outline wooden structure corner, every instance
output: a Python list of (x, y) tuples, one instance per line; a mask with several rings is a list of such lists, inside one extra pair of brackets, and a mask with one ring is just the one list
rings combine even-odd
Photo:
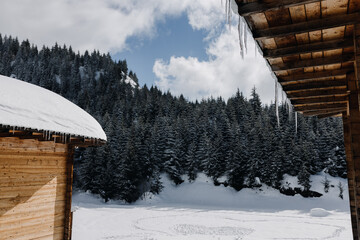
[(69, 141), (65, 143), (65, 139), (61, 140), (54, 136), (48, 137), (44, 140), (45, 133), (33, 132), (29, 133), (29, 130), (15, 130), (2, 127), (0, 130), (0, 239), (41, 239), (70, 240), (72, 233), (72, 213), (71, 209), (74, 157), (74, 151), (77, 146), (84, 147), (92, 145), (97, 145), (92, 140), (88, 142), (82, 138), (80, 139), (76, 138), (70, 139), (70, 136), (63, 136)]
[[(77, 147), (99, 146), (105, 144), (107, 138), (101, 126), (94, 118), (74, 104), (58, 95), (45, 89), (25, 82), (0, 75), (0, 132), (0, 239), (22, 240), (37, 239), (68, 240), (72, 239), (72, 225), (73, 215), (71, 209), (74, 160), (74, 153)], [(57, 109), (57, 111), (49, 113), (45, 109)], [(37, 94), (37, 98), (32, 98), (33, 94)]]

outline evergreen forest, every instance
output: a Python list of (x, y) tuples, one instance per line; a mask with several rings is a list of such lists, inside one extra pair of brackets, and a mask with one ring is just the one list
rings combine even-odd
[[(96, 51), (81, 54), (73, 51), (71, 47), (57, 45), (39, 48), (31, 44), (28, 40), (21, 42), (16, 38), (0, 35), (0, 74), (12, 77), (44, 87), (61, 95), (83, 108), (98, 120), (107, 134), (108, 142), (102, 147), (78, 149), (75, 164), (75, 187), (101, 195), (105, 200), (116, 199), (133, 202), (142, 197), (145, 192), (159, 193), (162, 188), (160, 175), (164, 173), (177, 185), (182, 183), (186, 177), (191, 181), (195, 180), (198, 173), (202, 172), (212, 178), (215, 184), (222, 184), (240, 190), (244, 188), (255, 188), (259, 186), (259, 181), (280, 190), (283, 174), (298, 176), (299, 182), (306, 190), (311, 188), (310, 176), (324, 170), (333, 176), (346, 177), (346, 165), (342, 131), (342, 118), (318, 119), (297, 114), (297, 127), (295, 123), (295, 115), (286, 104), (279, 105), (280, 126), (278, 126), (274, 104), (263, 104), (254, 87), (251, 95), (248, 99), (238, 90), (226, 101), (219, 97), (192, 102), (181, 96), (174, 96), (169, 92), (163, 92), (155, 86), (139, 86), (136, 74), (128, 69), (126, 60), (114, 61), (109, 54), (102, 54)], [(227, 180), (223, 183), (218, 180), (225, 176)]]

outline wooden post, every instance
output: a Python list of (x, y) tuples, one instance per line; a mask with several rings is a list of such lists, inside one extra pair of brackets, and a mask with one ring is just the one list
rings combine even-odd
[(348, 189), (349, 195), (350, 206), (351, 218), (353, 237), (354, 240), (358, 239), (358, 218), (357, 205), (358, 207), (355, 188), (355, 173), (354, 169), (355, 169), (352, 155), (351, 142), (351, 132), (349, 116), (348, 117), (347, 113), (343, 113), (343, 124), (344, 140), (346, 156), (347, 168)]
[(72, 215), (73, 217), (71, 210), (72, 198), (72, 194), (73, 174), (73, 168), (74, 146), (68, 144), (67, 168), (67, 177), (66, 196), (65, 215), (64, 240), (71, 240), (72, 234)]
[(355, 239), (360, 239), (360, 165), (360, 106), (359, 102), (360, 98), (359, 84), (360, 76), (360, 24), (354, 26), (354, 50), (355, 54), (354, 69), (354, 74), (347, 74), (347, 80), (348, 90), (350, 91), (348, 109), (348, 114), (343, 113), (344, 131), (344, 139), (347, 158), (347, 164), (349, 192), (353, 237)]

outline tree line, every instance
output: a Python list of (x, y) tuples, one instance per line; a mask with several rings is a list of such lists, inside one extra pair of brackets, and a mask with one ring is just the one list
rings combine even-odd
[[(130, 202), (134, 202), (147, 192), (158, 193), (163, 189), (159, 174), (166, 173), (175, 184), (181, 184), (185, 177), (194, 182), (198, 173), (203, 172), (213, 179), (215, 184), (219, 184), (219, 178), (225, 176), (228, 180), (224, 184), (237, 189), (258, 187), (259, 181), (275, 188), (280, 189), (284, 173), (298, 177), (305, 190), (311, 187), (309, 176), (324, 170), (333, 176), (346, 177), (346, 166), (341, 119), (335, 118), (319, 119), (298, 114), (296, 127), (295, 116), (285, 103), (279, 106), (280, 124), (278, 127), (274, 104), (263, 105), (254, 87), (248, 100), (238, 89), (227, 101), (220, 97), (191, 102), (182, 96), (174, 96), (169, 92), (163, 92), (155, 86), (139, 86), (136, 74), (128, 69), (126, 60), (114, 61), (109, 54), (102, 54), (97, 51), (81, 53), (75, 53), (71, 47), (55, 45), (50, 48), (44, 46), (40, 50), (27, 40), (20, 43), (17, 38), (0, 36), (0, 74), (14, 77), (44, 87), (61, 95), (83, 108), (97, 119), (103, 127), (108, 137), (108, 143), (103, 147), (79, 149), (75, 163), (75, 187), (101, 195), (105, 200), (120, 199)], [(136, 88), (127, 82), (130, 78), (137, 84)]]

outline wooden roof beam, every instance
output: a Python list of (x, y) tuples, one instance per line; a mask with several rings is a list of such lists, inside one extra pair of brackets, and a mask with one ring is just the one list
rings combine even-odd
[(320, 119), (330, 117), (342, 117), (342, 113), (336, 112), (334, 113), (330, 113), (317, 115), (318, 118)]
[(341, 108), (346, 109), (347, 107), (347, 102), (341, 102), (339, 103), (328, 103), (316, 104), (312, 104), (300, 106), (294, 106), (294, 109), (297, 111), (303, 112), (304, 111), (320, 111), (330, 109), (336, 109)]
[(306, 104), (315, 104), (339, 102), (348, 101), (348, 95), (332, 95), (334, 96), (316, 97), (312, 97), (296, 99), (292, 100), (291, 102), (294, 106)]
[(347, 62), (354, 61), (354, 54), (345, 54), (347, 55), (331, 56), (332, 57), (319, 58), (303, 60), (289, 62), (271, 65), (271, 67), (274, 72), (278, 71), (299, 69), (307, 67), (311, 67), (328, 65)]
[(347, 89), (339, 88), (341, 89), (334, 87), (336, 88), (332, 88), (317, 90), (312, 90), (310, 91), (306, 90), (302, 91), (292, 92), (287, 93), (287, 97), (291, 100), (300, 98), (311, 97), (318, 97), (322, 96), (335, 95), (339, 94), (344, 95), (348, 93)]
[(331, 70), (318, 72), (304, 73), (291, 75), (285, 76), (278, 76), (278, 81), (281, 83), (285, 83), (304, 80), (309, 80), (326, 78), (340, 76), (344, 75), (350, 72), (354, 71), (354, 69), (352, 68), (343, 68), (345, 69)]
[(343, 80), (338, 80), (318, 81), (314, 81), (303, 83), (301, 83), (286, 85), (282, 87), (284, 91), (307, 90), (316, 89), (320, 88), (331, 87), (337, 87), (341, 86), (346, 87), (347, 85), (347, 83), (345, 79)]
[(43, 136), (35, 135), (36, 136), (30, 135), (26, 135), (22, 136), (19, 136), (20, 139), (38, 139), (39, 141), (43, 140)]
[(339, 114), (346, 111), (346, 108), (341, 108), (337, 109), (331, 109), (319, 111), (305, 111), (301, 113), (305, 116), (321, 116), (327, 114), (331, 114), (331, 116)]
[(339, 15), (331, 17), (318, 19), (305, 22), (298, 23), (269, 28), (266, 29), (256, 30), (253, 32), (254, 39), (259, 40), (270, 38), (279, 37), (283, 37), (288, 35), (297, 34), (314, 31), (319, 30), (332, 28), (351, 24), (355, 24), (360, 22), (360, 13), (356, 12), (357, 13)]
[(28, 136), (30, 135), (31, 137), (31, 132), (18, 130), (9, 130), (9, 132), (2, 132), (0, 133), (0, 137), (17, 137)]
[(275, 0), (271, 2), (266, 2), (266, 3), (262, 1), (261, 2), (257, 1), (258, 2), (244, 3), (244, 2), (240, 0), (236, 0), (236, 2), (238, 6), (238, 13), (243, 16), (248, 16), (252, 14), (258, 13), (270, 10), (274, 10), (282, 8), (287, 8), (304, 4), (319, 2), (319, 0), (283, 0), (281, 1)]
[(275, 58), (301, 54), (314, 52), (325, 51), (329, 50), (340, 49), (349, 47), (353, 47), (354, 45), (353, 39), (337, 39), (339, 40), (334, 40), (323, 42), (319, 42), (307, 44), (304, 44), (296, 46), (283, 48), (273, 49), (267, 49), (263, 50), (263, 56), (268, 59), (271, 58)]

